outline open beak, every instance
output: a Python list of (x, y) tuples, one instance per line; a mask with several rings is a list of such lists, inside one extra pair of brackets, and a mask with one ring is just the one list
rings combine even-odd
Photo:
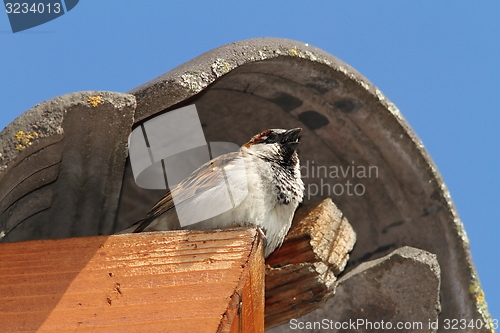
[(281, 143), (287, 147), (287, 148), (295, 150), (298, 146), (301, 143), (297, 141), (302, 130), (302, 128), (294, 128), (296, 129), (291, 129), (282, 134)]

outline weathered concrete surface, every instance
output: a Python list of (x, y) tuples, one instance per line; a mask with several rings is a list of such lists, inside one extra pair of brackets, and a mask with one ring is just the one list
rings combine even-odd
[[(437, 324), (439, 310), (440, 270), (436, 256), (425, 251), (409, 247), (403, 247), (382, 258), (361, 264), (338, 281), (336, 293), (322, 308), (267, 331), (273, 333), (290, 332), (291, 328), (306, 328), (297, 331), (305, 332), (437, 332), (436, 328), (429, 327), (430, 323)], [(307, 329), (308, 325), (314, 325), (314, 322), (321, 322), (326, 326), (315, 328)], [(344, 324), (344, 328), (335, 329), (335, 324), (340, 325)], [(353, 329), (353, 322), (359, 325)], [(396, 329), (398, 325), (407, 325)]]
[(67, 94), (37, 105), (19, 117), (0, 133), (0, 241), (9, 241), (105, 234), (109, 234), (113, 231), (127, 153), (127, 142), (133, 120), (136, 103), (134, 95), (99, 91), (89, 91)]

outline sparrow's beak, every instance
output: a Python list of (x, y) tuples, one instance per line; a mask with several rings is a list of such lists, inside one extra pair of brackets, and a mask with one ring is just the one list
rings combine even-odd
[(302, 130), (302, 128), (294, 128), (296, 129), (291, 129), (282, 134), (281, 143), (287, 147), (287, 148), (295, 150), (298, 146), (299, 144), (298, 139), (300, 134)]

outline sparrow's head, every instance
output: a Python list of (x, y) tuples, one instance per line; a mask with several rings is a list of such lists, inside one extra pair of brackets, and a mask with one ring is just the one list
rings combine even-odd
[(294, 164), (298, 162), (296, 150), (299, 145), (298, 139), (302, 129), (300, 128), (297, 128), (288, 130), (280, 129), (270, 129), (262, 132), (256, 135), (247, 143), (243, 147), (247, 149), (251, 153), (255, 154), (265, 159), (288, 164)]

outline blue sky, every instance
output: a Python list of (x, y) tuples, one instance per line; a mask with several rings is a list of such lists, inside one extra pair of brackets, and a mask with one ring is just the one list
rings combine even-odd
[(500, 146), (498, 137), (500, 121), (500, 2), (410, 1), (283, 1), (265, 2), (207, 1), (191, 2), (151, 1), (122, 2), (82, 0), (73, 10), (52, 22), (12, 35), (6, 14), (0, 14), (0, 128), (4, 127), (16, 117), (39, 102), (67, 93), (86, 90), (104, 90), (125, 92), (213, 48), (242, 39), (271, 36), (294, 39), (314, 45), (338, 57), (355, 68), (371, 81), (395, 103), (422, 140), (440, 170), (455, 202), (470, 239), (472, 253), (493, 318), (500, 319), (500, 262), (499, 257), (500, 223), (499, 184)]

